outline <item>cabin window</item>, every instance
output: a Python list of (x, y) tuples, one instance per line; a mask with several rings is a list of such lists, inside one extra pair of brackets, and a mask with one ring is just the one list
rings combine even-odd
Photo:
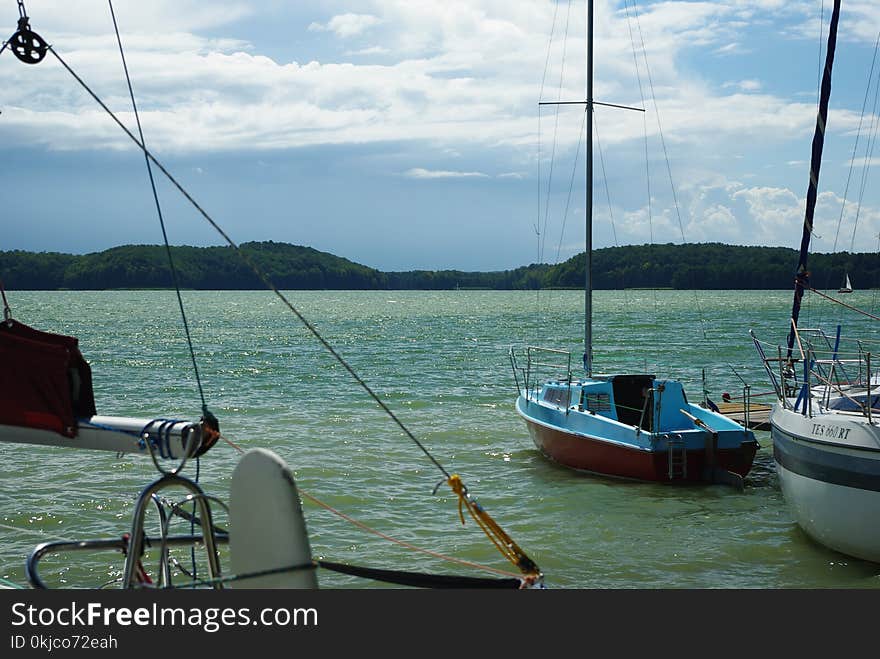
[(594, 413), (609, 412), (611, 409), (610, 398), (610, 394), (606, 393), (585, 393), (582, 402), (582, 406), (589, 411)]
[(567, 406), (568, 402), (568, 390), (560, 388), (545, 388), (543, 397), (544, 401), (553, 404), (561, 406)]

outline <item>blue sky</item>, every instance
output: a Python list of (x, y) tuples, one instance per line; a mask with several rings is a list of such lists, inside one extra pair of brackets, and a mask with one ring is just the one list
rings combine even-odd
[[(157, 0), (150, 2), (114, 1), (148, 147), (236, 242), (271, 240), (307, 245), (383, 270), (430, 269), (494, 270), (565, 259), (583, 249), (583, 151), (578, 152), (582, 109), (539, 110), (537, 102), (584, 98), (584, 2), (540, 0), (334, 0), (310, 2)], [(598, 107), (595, 121), (605, 169), (596, 154), (594, 245), (712, 241), (796, 247), (799, 241), (816, 109), (823, 9), (826, 25), (832, 0), (729, 0), (690, 2), (596, 0), (596, 100), (647, 108), (641, 113)], [(142, 157), (124, 135), (50, 55), (38, 66), (21, 65), (7, 50), (0, 57), (0, 248), (86, 253), (121, 244), (157, 243), (162, 240)], [(877, 251), (880, 232), (880, 186), (860, 183), (873, 155), (864, 129), (854, 156), (857, 126), (871, 127), (876, 111), (872, 86), (866, 119), (861, 117), (869, 70), (880, 25), (880, 5), (874, 0), (844, 1), (814, 239), (814, 251)], [(108, 6), (104, 0), (25, 0), (32, 25), (128, 126), (135, 127)], [(219, 245), (223, 240), (162, 181), (159, 191), (172, 244)], [(11, 35), (19, 14), (11, 0), (0, 11), (0, 33)]]

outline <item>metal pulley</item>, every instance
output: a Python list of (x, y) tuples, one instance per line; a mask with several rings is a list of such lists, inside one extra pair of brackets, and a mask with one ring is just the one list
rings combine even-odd
[(18, 31), (14, 33), (7, 43), (16, 57), (21, 61), (28, 64), (36, 64), (42, 61), (46, 54), (49, 45), (36, 33), (30, 29), (29, 20), (27, 16), (22, 15), (18, 22)]

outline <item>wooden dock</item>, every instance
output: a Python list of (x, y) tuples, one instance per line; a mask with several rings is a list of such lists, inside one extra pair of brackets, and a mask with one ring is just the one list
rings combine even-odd
[[(771, 405), (752, 402), (749, 407), (749, 421), (748, 428), (757, 430), (770, 430), (769, 416), (770, 416)], [(720, 403), (718, 407), (721, 414), (745, 426), (745, 412), (743, 403), (738, 402), (732, 403)]]

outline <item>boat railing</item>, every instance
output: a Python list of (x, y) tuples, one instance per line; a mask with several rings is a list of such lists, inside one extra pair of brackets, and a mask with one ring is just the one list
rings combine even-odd
[[(825, 354), (809, 350), (810, 362), (810, 376), (814, 383), (811, 387), (814, 397), (816, 393), (823, 408), (862, 414), (868, 418), (869, 422), (873, 422), (873, 416), (879, 411), (876, 407), (877, 374), (872, 352), (859, 350), (853, 353), (839, 353)], [(850, 376), (845, 369), (848, 365), (854, 376)]]
[[(30, 554), (26, 563), (26, 572), (29, 583), (36, 589), (49, 589), (39, 571), (39, 561), (52, 554), (64, 554), (70, 552), (91, 552), (109, 550), (127, 555), (129, 544), (127, 538), (116, 538), (114, 539), (98, 539), (74, 541), (57, 541), (41, 543)], [(204, 535), (176, 535), (159, 537), (145, 536), (144, 541), (147, 546), (160, 546), (167, 561), (160, 566), (163, 578), (158, 587), (172, 587), (164, 580), (173, 557), (168, 556), (167, 550), (173, 547), (198, 547), (204, 545)], [(99, 587), (103, 588), (112, 584), (123, 584), (126, 580), (125, 576), (121, 576)], [(214, 541), (218, 544), (228, 544), (228, 536), (218, 535)], [(181, 588), (177, 584), (174, 588)]]
[(783, 347), (765, 342), (758, 339), (754, 332), (750, 330), (753, 341), (769, 380), (778, 400), (785, 405), (788, 398), (794, 395), (797, 390), (797, 380), (794, 369), (798, 360), (794, 357), (783, 357)]
[[(26, 563), (26, 573), (29, 583), (35, 588), (44, 589), (48, 587), (38, 569), (39, 562), (48, 555), (79, 551), (91, 551), (114, 550), (122, 553), (125, 560), (121, 576), (100, 587), (118, 583), (124, 589), (147, 587), (162, 588), (180, 588), (180, 584), (172, 584), (171, 565), (176, 562), (181, 572), (195, 586), (201, 584), (216, 588), (223, 588), (217, 545), (228, 543), (228, 532), (214, 526), (210, 503), (219, 503), (225, 510), (225, 504), (214, 497), (206, 495), (194, 481), (176, 474), (165, 474), (142, 491), (135, 506), (131, 531), (120, 538), (73, 541), (46, 542), (39, 545), (32, 551)], [(194, 572), (188, 572), (168, 553), (171, 547), (204, 548), (208, 577), (199, 581)], [(202, 534), (169, 535), (169, 516), (166, 507), (174, 514), (190, 521), (192, 526), (201, 528)], [(158, 580), (154, 583), (144, 576), (145, 572), (140, 562), (146, 547), (158, 548)], [(154, 504), (158, 512), (161, 535), (157, 537), (146, 536), (144, 525), (145, 513), (150, 504)], [(174, 503), (159, 498), (158, 492), (172, 487), (181, 488), (189, 492), (181, 503)], [(185, 504), (194, 506), (198, 514), (191, 514), (182, 509)]]
[(548, 380), (554, 380), (567, 386), (567, 399), (565, 403), (565, 409), (569, 408), (571, 404), (571, 386), (572, 382), (571, 355), (570, 351), (532, 346), (528, 346), (525, 351), (526, 355), (526, 362), (524, 366), (520, 365), (514, 347), (510, 348), (509, 354), (518, 393), (524, 393), (527, 400), (538, 400), (541, 383)]
[(814, 403), (819, 405), (822, 409), (864, 415), (873, 423), (873, 417), (880, 413), (876, 367), (876, 353), (867, 348), (873, 347), (871, 342), (845, 342), (838, 337), (832, 343), (825, 334), (818, 331), (799, 331), (795, 352), (790, 355), (785, 347), (776, 345), (776, 357), (769, 357), (766, 345), (755, 339), (765, 368), (781, 404), (788, 409), (800, 412), (806, 416), (812, 416)]

